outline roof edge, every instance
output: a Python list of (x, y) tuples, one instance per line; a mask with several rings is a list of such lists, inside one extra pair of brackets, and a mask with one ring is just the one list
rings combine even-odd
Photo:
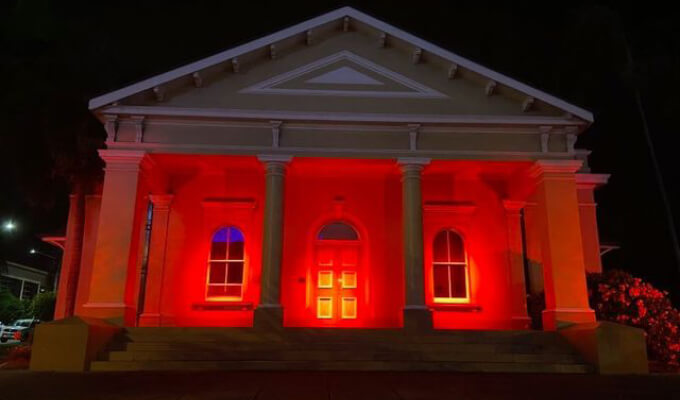
[(350, 17), (382, 31), (389, 35), (411, 43), (427, 52), (432, 53), (504, 85), (512, 88), (565, 111), (584, 120), (592, 123), (594, 119), (592, 112), (577, 106), (483, 66), (433, 44), (351, 7), (343, 7), (300, 23), (271, 34), (180, 67), (94, 98), (89, 101), (89, 109), (94, 110), (134, 94), (191, 74), (245, 53), (302, 32), (343, 17)]

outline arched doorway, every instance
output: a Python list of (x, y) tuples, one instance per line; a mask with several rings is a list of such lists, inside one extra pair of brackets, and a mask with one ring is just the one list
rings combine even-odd
[(323, 226), (318, 233), (316, 238), (314, 264), (311, 272), (314, 316), (320, 326), (356, 326), (363, 313), (362, 289), (365, 283), (360, 260), (361, 242), (357, 231), (351, 226), (343, 222), (333, 222)]

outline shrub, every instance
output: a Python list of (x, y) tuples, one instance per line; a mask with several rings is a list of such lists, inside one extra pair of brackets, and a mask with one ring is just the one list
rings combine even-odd
[(28, 302), (20, 300), (7, 290), (0, 289), (0, 321), (6, 324), (12, 323), (14, 320), (22, 318), (27, 314)]
[[(588, 293), (590, 306), (595, 310), (597, 319), (619, 323), (643, 329), (645, 333), (649, 360), (657, 362), (656, 366), (666, 370), (677, 370), (680, 366), (680, 312), (672, 306), (667, 293), (659, 290), (626, 272), (618, 270), (612, 270), (601, 274), (595, 273), (587, 275)], [(545, 308), (545, 297), (543, 292), (529, 295), (527, 299), (528, 311), (532, 321), (532, 329), (542, 329), (542, 312)]]
[(598, 320), (606, 320), (640, 328), (645, 331), (649, 358), (672, 368), (680, 367), (680, 312), (671, 305), (667, 292), (661, 291), (624, 271), (612, 270), (602, 274), (588, 274), (588, 290), (590, 306), (595, 310)]
[(53, 292), (44, 292), (36, 295), (31, 302), (30, 305), (29, 315), (33, 317), (42, 321), (49, 321), (53, 320), (54, 316), (55, 307), (56, 299), (56, 294)]

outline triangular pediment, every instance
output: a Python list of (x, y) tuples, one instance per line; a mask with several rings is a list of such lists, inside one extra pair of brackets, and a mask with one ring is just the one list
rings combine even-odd
[(325, 118), (329, 115), (370, 114), (388, 115), (392, 118), (412, 114), (407, 119), (417, 122), (427, 117), (468, 116), (555, 117), (593, 121), (590, 112), (475, 63), (349, 7), (339, 9), (245, 44), (90, 100), (90, 108), (101, 115), (115, 106), (115, 113), (129, 113), (125, 106), (143, 106), (145, 111), (154, 108), (168, 115), (177, 115), (183, 112), (201, 113), (195, 110), (222, 110), (241, 115), (304, 113), (313, 119)]
[(341, 51), (260, 82), (241, 90), (240, 93), (256, 94), (361, 97), (388, 98), (446, 98), (446, 95), (416, 81), (348, 51)]

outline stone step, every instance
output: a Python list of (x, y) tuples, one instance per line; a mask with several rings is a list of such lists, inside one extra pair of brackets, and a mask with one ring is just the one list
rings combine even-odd
[(424, 362), (402, 361), (226, 361), (94, 361), (89, 368), (93, 371), (129, 371), (152, 370), (266, 370), (307, 371), (311, 370), (332, 371), (446, 371), (471, 372), (490, 372), (497, 373), (502, 372), (525, 373), (591, 373), (593, 368), (584, 364), (566, 364), (502, 362)]
[(175, 342), (129, 342), (112, 346), (111, 350), (144, 351), (219, 351), (223, 352), (234, 351), (265, 351), (300, 350), (345, 351), (349, 350), (356, 351), (416, 351), (470, 353), (512, 353), (535, 354), (539, 353), (556, 354), (570, 354), (574, 351), (566, 344), (554, 345), (526, 344), (492, 344), (476, 343), (472, 344), (446, 343), (393, 343), (389, 342), (377, 343), (331, 343), (309, 342), (305, 343), (289, 342), (259, 343), (233, 343), (211, 342), (179, 343)]
[(347, 330), (329, 329), (325, 330), (313, 329), (297, 329), (285, 330), (280, 333), (266, 333), (258, 332), (248, 328), (137, 328), (128, 329), (125, 336), (127, 340), (135, 342), (226, 342), (240, 343), (281, 342), (349, 342), (434, 343), (509, 343), (550, 344), (561, 343), (563, 339), (553, 332), (521, 331), (436, 331), (427, 334), (407, 335), (401, 330)]
[(108, 361), (311, 361), (315, 360), (334, 361), (430, 361), (453, 362), (485, 362), (550, 363), (560, 364), (577, 363), (581, 360), (573, 354), (557, 354), (543, 353), (533, 354), (511, 353), (439, 351), (402, 351), (350, 350), (288, 350), (266, 351), (248, 351), (236, 350), (226, 351), (185, 349), (176, 351), (113, 351), (108, 354)]

